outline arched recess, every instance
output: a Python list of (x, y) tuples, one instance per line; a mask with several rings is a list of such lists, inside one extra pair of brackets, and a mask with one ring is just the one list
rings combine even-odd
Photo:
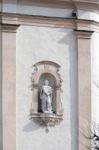
[[(53, 87), (52, 88), (53, 93), (52, 100), (53, 116), (55, 120), (59, 121), (61, 118), (59, 120), (60, 114), (62, 117), (63, 112), (61, 100), (61, 88), (62, 80), (60, 76), (59, 71), (60, 65), (57, 64), (53, 62), (49, 61), (42, 61), (37, 63), (33, 65), (34, 69), (34, 70), (32, 74), (32, 90), (33, 92), (31, 108), (31, 113), (30, 113), (33, 119), (34, 118), (41, 118), (42, 114), (44, 115), (44, 113), (42, 111), (41, 107), (40, 90), (43, 84), (44, 84), (44, 80), (49, 80), (49, 86)], [(43, 120), (44, 122), (44, 117)]]

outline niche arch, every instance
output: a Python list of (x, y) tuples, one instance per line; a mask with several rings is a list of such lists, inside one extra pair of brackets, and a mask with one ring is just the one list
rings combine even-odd
[[(54, 125), (58, 123), (62, 120), (63, 112), (61, 98), (61, 89), (62, 81), (61, 77), (59, 73), (60, 65), (51, 61), (42, 61), (33, 65), (33, 71), (31, 81), (32, 79), (32, 102), (30, 112), (31, 119), (44, 125), (49, 123), (49, 125)], [(53, 110), (53, 114), (49, 115), (42, 112), (41, 107), (40, 91), (42, 84), (43, 86), (44, 80), (49, 80), (49, 84), (52, 88), (53, 92), (52, 106)]]

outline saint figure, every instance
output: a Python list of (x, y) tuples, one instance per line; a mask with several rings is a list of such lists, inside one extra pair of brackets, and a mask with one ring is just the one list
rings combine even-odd
[(40, 98), (42, 102), (41, 103), (42, 112), (45, 113), (53, 113), (52, 110), (52, 87), (49, 86), (49, 82), (50, 81), (46, 80), (45, 79), (44, 84), (41, 88), (40, 94)]

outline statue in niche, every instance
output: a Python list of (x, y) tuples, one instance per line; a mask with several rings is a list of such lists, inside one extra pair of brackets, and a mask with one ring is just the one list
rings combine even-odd
[(40, 93), (41, 104), (42, 112), (44, 113), (48, 113), (52, 114), (53, 113), (52, 108), (52, 88), (53, 87), (49, 86), (49, 82), (50, 81), (46, 80), (45, 79), (44, 84), (41, 88)]

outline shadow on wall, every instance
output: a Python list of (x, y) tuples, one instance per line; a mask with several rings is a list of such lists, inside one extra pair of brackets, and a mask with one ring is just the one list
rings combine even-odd
[[(65, 44), (69, 46), (69, 57), (70, 63), (69, 61), (70, 65), (69, 71), (70, 83), (70, 113), (71, 129), (71, 150), (76, 150), (77, 148), (77, 125), (78, 127), (77, 120), (77, 108), (78, 110), (77, 103), (77, 77), (78, 72), (77, 69), (78, 71), (77, 67), (78, 69), (77, 60), (77, 53), (76, 40), (75, 33), (72, 31), (71, 31), (63, 37), (60, 41), (57, 42), (60, 44)], [(60, 31), (65, 33), (66, 31), (67, 30), (64, 29), (60, 30)], [(74, 45), (74, 50), (73, 48)]]
[(28, 132), (33, 132), (40, 129), (41, 128), (37, 123), (36, 125), (33, 121), (29, 121), (24, 127), (23, 131)]
[[(71, 128), (70, 126), (71, 138), (71, 150), (76, 150), (77, 148), (77, 54), (76, 41), (75, 36), (73, 31), (69, 31), (68, 34), (66, 33), (66, 35), (58, 41), (56, 41), (60, 44), (64, 44), (68, 45), (69, 49), (69, 59), (70, 63), (69, 61), (70, 66), (69, 70), (70, 86), (70, 114)], [(29, 121), (25, 126), (23, 130), (25, 132), (33, 132), (38, 130), (42, 127), (38, 125), (31, 121)], [(65, 29), (61, 29), (63, 30), (59, 30), (59, 32), (64, 32), (64, 33), (67, 32)], [(73, 48), (74, 45), (74, 50)]]

